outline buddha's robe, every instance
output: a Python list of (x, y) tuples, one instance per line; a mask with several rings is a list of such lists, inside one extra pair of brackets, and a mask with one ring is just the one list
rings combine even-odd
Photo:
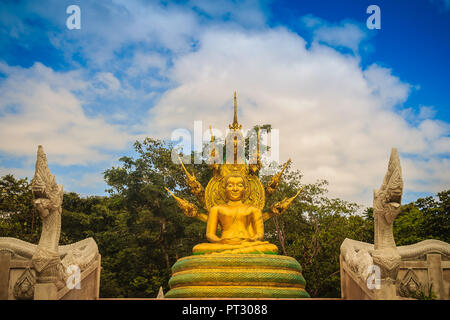
[[(279, 251), (276, 246), (266, 241), (262, 241), (264, 235), (263, 220), (261, 211), (257, 208), (243, 204), (238, 206), (232, 206), (226, 205), (216, 206), (212, 208), (208, 217), (206, 236), (211, 243), (203, 243), (196, 245), (193, 249), (193, 254), (214, 254), (237, 253), (256, 253), (275, 254)], [(220, 238), (216, 234), (219, 224), (222, 230), (222, 234)]]

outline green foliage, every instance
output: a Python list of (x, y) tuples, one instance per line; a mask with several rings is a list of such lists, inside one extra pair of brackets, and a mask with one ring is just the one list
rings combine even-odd
[[(172, 145), (148, 138), (141, 142), (135, 142), (135, 149), (138, 156), (135, 160), (127, 156), (120, 159), (123, 165), (117, 168), (111, 168), (105, 172), (105, 179), (111, 187), (109, 191), (111, 195), (110, 199), (114, 199), (117, 216), (115, 223), (115, 231), (120, 234), (120, 239), (116, 240), (109, 253), (106, 249), (103, 254), (111, 259), (104, 261), (104, 268), (108, 270), (102, 278), (102, 284), (107, 281), (114, 280), (113, 284), (107, 284), (102, 291), (102, 296), (116, 296), (135, 297), (155, 297), (160, 286), (167, 292), (172, 266), (178, 258), (189, 255), (193, 246), (199, 242), (205, 241), (204, 226), (201, 222), (186, 217), (178, 209), (174, 201), (163, 187), (168, 187), (190, 201), (199, 204), (189, 193), (182, 168), (171, 161), (171, 155)], [(187, 167), (204, 183), (208, 180), (206, 166), (193, 168)], [(109, 248), (113, 230), (109, 230), (105, 240), (99, 238), (98, 242)], [(115, 282), (120, 288), (116, 288)]]
[[(108, 196), (81, 197), (73, 192), (64, 194), (62, 222), (61, 244), (68, 244), (92, 236), (97, 243), (102, 256), (101, 297), (156, 297), (160, 286), (167, 292), (172, 265), (181, 257), (191, 255), (193, 245), (205, 241), (205, 224), (184, 215), (163, 187), (168, 187), (182, 197), (201, 208), (199, 201), (190, 192), (181, 166), (171, 160), (172, 145), (148, 138), (135, 144), (136, 157), (121, 157), (121, 165), (104, 171), (104, 177), (110, 187)], [(278, 246), (280, 253), (296, 258), (302, 266), (307, 285), (306, 289), (312, 297), (340, 297), (339, 257), (340, 246), (345, 238), (373, 243), (373, 208), (367, 208), (361, 214), (358, 205), (339, 199), (327, 198), (327, 181), (321, 181), (311, 184), (303, 184), (301, 173), (288, 167), (276, 192), (267, 199), (265, 211), (275, 202), (294, 195), (299, 188), (305, 188), (284, 215), (270, 219), (265, 224), (265, 239)], [(405, 245), (431, 238), (449, 242), (450, 190), (439, 192), (437, 198), (427, 197), (403, 206), (394, 224), (394, 234), (397, 245)], [(39, 241), (41, 222), (32, 204), (33, 198), (27, 179), (15, 179), (11, 174), (0, 178), (0, 236), (10, 236), (34, 243)], [(204, 187), (212, 176), (207, 164), (197, 165), (185, 165)], [(431, 292), (418, 293), (423, 300), (434, 296)], [(264, 175), (261, 180), (265, 184), (272, 178)]]
[[(285, 214), (279, 217), (275, 217), (266, 223), (266, 238), (281, 248), (281, 253), (296, 258), (302, 266), (304, 276), (307, 282), (306, 290), (313, 297), (340, 297), (339, 257), (340, 246), (345, 238), (349, 238), (372, 242), (373, 236), (373, 224), (357, 214), (358, 205), (338, 199), (327, 199), (326, 194), (327, 181), (318, 181), (317, 183), (306, 185), (299, 197)], [(288, 168), (283, 179), (276, 192), (268, 201), (268, 206), (286, 197), (291, 197), (302, 186), (300, 182), (302, 177), (300, 171), (292, 171)]]
[(394, 222), (394, 237), (397, 245), (407, 245), (419, 242), (428, 239), (435, 239), (447, 242), (450, 242), (450, 189), (437, 194), (437, 200), (433, 197), (419, 198), (413, 203), (402, 206), (399, 214)]
[(39, 239), (41, 227), (38, 218), (37, 220), (38, 215), (32, 204), (33, 196), (27, 179), (16, 179), (11, 175), (7, 175), (0, 178), (0, 235), (4, 237), (16, 237), (19, 235), (22, 240), (30, 242), (35, 242)]

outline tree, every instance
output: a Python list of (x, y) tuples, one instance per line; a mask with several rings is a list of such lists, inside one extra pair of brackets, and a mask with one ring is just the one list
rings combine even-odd
[(17, 237), (18, 234), (22, 240), (30, 242), (37, 242), (40, 236), (41, 225), (39, 220), (37, 219), (38, 215), (33, 206), (33, 196), (27, 178), (21, 179), (15, 179), (13, 175), (9, 174), (0, 178), (0, 235), (6, 237)]
[[(302, 176), (301, 172), (288, 167), (284, 177), (277, 190), (267, 203), (267, 207), (284, 198), (293, 196), (300, 187), (305, 186), (298, 198), (287, 212), (279, 217), (275, 217), (270, 221), (266, 223), (266, 238), (281, 248), (283, 254), (296, 258), (300, 263), (303, 269), (303, 274), (307, 282), (306, 289), (312, 297), (336, 297), (340, 296), (339, 260), (340, 246), (345, 238), (349, 238), (372, 242), (373, 238), (372, 224), (361, 216), (357, 215), (358, 205), (338, 199), (330, 199), (326, 197), (326, 181), (318, 181), (313, 184), (301, 185)], [(263, 177), (263, 181), (267, 181), (270, 177)]]
[[(171, 275), (170, 268), (179, 257), (190, 255), (192, 248), (196, 243), (205, 241), (204, 226), (201, 222), (186, 217), (178, 209), (175, 202), (163, 187), (175, 190), (185, 198), (194, 203), (197, 201), (188, 191), (183, 172), (178, 164), (172, 163), (171, 158), (172, 146), (161, 141), (148, 138), (141, 142), (136, 142), (135, 147), (138, 157), (134, 159), (130, 157), (121, 157), (122, 167), (114, 168), (105, 171), (105, 180), (112, 187), (109, 191), (112, 198), (120, 203), (121, 219), (120, 223), (123, 229), (125, 242), (119, 248), (112, 269), (118, 274), (122, 271), (121, 278), (126, 278), (121, 282), (129, 288), (126, 296), (155, 296), (161, 285), (168, 291), (168, 281)], [(207, 179), (205, 167), (188, 168), (203, 182)]]
[(447, 242), (450, 242), (450, 189), (437, 193), (437, 199), (431, 196), (417, 199), (414, 203), (410, 203), (402, 206), (399, 214), (394, 222), (394, 237), (397, 245), (407, 245), (419, 242), (428, 239), (435, 239)]
[[(64, 194), (61, 237), (60, 244), (69, 244), (92, 236), (97, 243), (102, 256), (101, 297), (155, 297), (160, 286), (167, 292), (172, 266), (177, 259), (192, 254), (192, 246), (205, 241), (205, 223), (185, 216), (163, 187), (167, 187), (201, 209), (199, 201), (191, 193), (180, 165), (171, 161), (171, 144), (148, 138), (135, 144), (136, 157), (121, 157), (121, 165), (104, 171), (104, 177), (110, 188), (108, 196), (98, 196), (82, 197), (72, 192)], [(276, 192), (267, 199), (265, 211), (276, 202), (294, 195), (301, 186), (305, 188), (285, 214), (271, 219), (265, 223), (265, 239), (278, 246), (280, 253), (295, 257), (303, 267), (303, 274), (307, 282), (306, 289), (312, 297), (340, 297), (339, 263), (340, 246), (345, 238), (373, 243), (373, 208), (367, 208), (362, 214), (358, 214), (359, 205), (339, 199), (327, 198), (327, 181), (320, 181), (310, 184), (302, 184), (302, 173), (288, 166)], [(403, 206), (394, 224), (394, 234), (397, 245), (411, 244), (431, 238), (449, 242), (450, 189), (437, 193), (437, 198), (425, 197)], [(27, 179), (15, 179), (11, 174), (0, 178), (0, 235), (14, 237), (36, 244), (40, 237), (41, 223), (32, 203), (33, 196)], [(185, 166), (205, 187), (211, 177), (211, 172), (206, 164)], [(262, 183), (267, 184), (271, 176), (260, 176)]]

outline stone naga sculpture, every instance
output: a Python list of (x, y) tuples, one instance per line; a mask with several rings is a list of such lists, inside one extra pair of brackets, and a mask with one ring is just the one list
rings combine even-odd
[[(397, 247), (393, 235), (393, 223), (399, 213), (403, 187), (402, 173), (397, 149), (393, 148), (391, 154), (387, 172), (380, 189), (374, 191), (373, 207), (374, 211), (374, 244), (367, 243), (346, 238), (340, 247), (342, 263), (347, 266), (363, 281), (359, 286), (367, 288), (369, 277), (374, 271), (373, 267), (378, 265), (380, 273), (380, 287), (373, 291), (375, 299), (399, 299), (395, 287), (400, 285), (398, 289), (412, 283), (406, 282), (401, 284), (398, 275), (399, 268), (405, 269), (405, 265), (401, 263), (407, 261), (412, 262), (416, 260), (423, 261), (428, 253), (441, 254), (443, 258), (450, 256), (450, 245), (442, 241), (431, 239), (425, 240), (415, 244)], [(347, 289), (345, 294), (349, 294), (353, 290)], [(341, 272), (341, 277), (345, 274)]]
[[(31, 187), (34, 198), (33, 203), (42, 219), (42, 227), (41, 236), (38, 245), (10, 237), (0, 237), (0, 251), (10, 252), (12, 258), (31, 262), (31, 266), (36, 272), (36, 280), (32, 273), (26, 270), (16, 283), (14, 287), (15, 296), (18, 300), (31, 298), (35, 283), (54, 283), (58, 289), (64, 287), (69, 274), (65, 273), (69, 266), (76, 266), (82, 271), (89, 267), (98, 258), (98, 246), (92, 237), (67, 245), (59, 246), (59, 242), (61, 230), (61, 219), (63, 195), (63, 187), (57, 184), (54, 176), (49, 170), (45, 153), (42, 146), (38, 146), (35, 174), (31, 182)], [(19, 292), (28, 292), (25, 296)], [(29, 290), (30, 285), (33, 289)]]
[(42, 219), (42, 233), (36, 250), (32, 257), (32, 264), (37, 273), (37, 281), (41, 283), (49, 282), (55, 283), (59, 289), (65, 285), (66, 275), (61, 262), (58, 249), (61, 227), (61, 219), (63, 195), (63, 189), (62, 185), (57, 185), (55, 178), (50, 172), (42, 145), (38, 147), (35, 175), (31, 182), (31, 186), (34, 198), (33, 204), (39, 213)]
[(365, 281), (372, 271), (371, 266), (376, 265), (380, 268), (381, 274), (381, 278), (395, 280), (401, 260), (401, 257), (394, 240), (393, 231), (393, 223), (399, 212), (403, 186), (400, 163), (397, 149), (393, 148), (391, 154), (387, 171), (380, 189), (374, 191), (373, 207), (374, 211), (374, 245), (350, 239), (345, 239), (341, 246), (341, 254), (350, 268), (356, 272), (361, 279)]
[(402, 176), (400, 162), (397, 149), (393, 148), (391, 154), (387, 171), (380, 189), (374, 191), (373, 210), (375, 227), (374, 238), (374, 251), (372, 254), (373, 262), (381, 268), (381, 277), (384, 278), (396, 279), (397, 274), (401, 259), (396, 246), (393, 234), (393, 223), (399, 212), (400, 208), (403, 186)]

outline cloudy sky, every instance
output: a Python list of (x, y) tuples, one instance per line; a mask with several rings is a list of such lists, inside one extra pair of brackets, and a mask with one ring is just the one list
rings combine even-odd
[[(37, 147), (41, 143), (46, 151), (51, 170), (65, 189), (87, 195), (106, 194), (102, 171), (118, 163), (120, 156), (133, 155), (132, 142), (147, 136), (169, 140), (174, 129), (185, 128), (193, 132), (194, 120), (202, 120), (206, 131), (209, 124), (223, 131), (232, 120), (233, 92), (238, 92), (239, 121), (245, 127), (269, 123), (280, 132), (280, 162), (292, 158), (294, 166), (302, 171), (306, 182), (328, 179), (330, 195), (368, 205), (372, 203), (372, 190), (381, 185), (392, 146), (399, 149), (405, 185), (404, 203), (450, 188), (450, 4), (449, 0), (385, 1), (345, 0), (315, 1), (189, 1), (85, 0), (81, 1), (49, 0), (45, 1), (3, 1), (0, 13), (0, 175), (12, 173), (19, 177), (32, 177)], [(375, 3), (381, 8), (381, 30), (368, 29), (366, 8)], [(81, 10), (81, 29), (68, 29), (66, 8), (75, 3)]]

